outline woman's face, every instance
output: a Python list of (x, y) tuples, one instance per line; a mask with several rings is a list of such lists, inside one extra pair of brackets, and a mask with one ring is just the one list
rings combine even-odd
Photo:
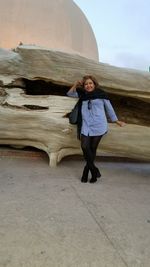
[(84, 84), (84, 87), (85, 91), (90, 92), (91, 92), (95, 89), (95, 85), (93, 81), (91, 79), (87, 79)]

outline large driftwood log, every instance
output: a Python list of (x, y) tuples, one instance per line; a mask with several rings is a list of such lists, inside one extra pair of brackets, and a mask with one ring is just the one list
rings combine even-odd
[[(46, 50), (41, 48), (21, 46), (17, 48), (15, 52), (12, 51), (0, 50), (0, 143), (4, 144), (28, 146), (33, 146), (45, 151), (49, 155), (50, 161), (50, 166), (55, 166), (65, 155), (81, 154), (80, 144), (76, 137), (76, 127), (69, 124), (68, 119), (63, 116), (71, 110), (74, 105), (76, 100), (62, 95), (62, 85), (67, 89), (76, 79), (80, 79), (84, 74), (94, 74), (105, 89), (110, 95), (117, 111), (119, 118), (127, 121), (127, 125), (121, 128), (113, 124), (109, 124), (110, 132), (104, 137), (98, 150), (98, 155), (102, 155), (106, 153), (111, 155), (124, 156), (139, 159), (150, 160), (150, 148), (149, 144), (150, 136), (149, 118), (150, 86), (150, 73), (118, 68), (106, 64), (102, 64), (76, 55), (62, 53), (62, 52)], [(42, 87), (40, 95), (29, 95), (25, 93), (27, 89), (24, 83), (24, 79), (31, 81), (40, 80), (54, 83), (49, 95), (42, 95)], [(55, 88), (57, 85), (57, 95), (53, 95)]]

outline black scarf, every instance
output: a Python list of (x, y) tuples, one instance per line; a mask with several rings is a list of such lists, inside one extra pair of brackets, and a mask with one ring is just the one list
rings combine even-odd
[(77, 88), (77, 92), (81, 102), (84, 101), (95, 99), (109, 99), (107, 93), (103, 91), (104, 90), (100, 88), (102, 87), (98, 87), (91, 92), (87, 92), (83, 89), (81, 88)]
[(96, 88), (91, 92), (87, 92), (82, 88), (77, 88), (77, 90), (76, 90), (78, 94), (79, 98), (78, 106), (79, 106), (78, 118), (77, 129), (77, 137), (80, 141), (81, 130), (82, 124), (82, 112), (81, 114), (82, 102), (84, 101), (96, 99), (105, 99), (109, 100), (107, 93), (103, 91), (104, 90), (100, 88), (102, 87), (98, 87)]

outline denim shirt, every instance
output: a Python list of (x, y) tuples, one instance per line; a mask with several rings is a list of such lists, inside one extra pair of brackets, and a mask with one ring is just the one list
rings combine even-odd
[[(92, 99), (94, 100), (90, 100), (90, 105), (88, 104), (89, 100), (83, 101), (82, 103), (82, 107), (81, 111), (82, 115), (82, 123), (81, 134), (85, 135), (86, 136), (99, 136), (105, 134), (108, 130), (107, 116), (112, 122), (114, 122), (118, 120), (118, 119), (112, 106), (109, 100), (103, 99)], [(78, 93), (76, 92), (69, 92), (66, 94), (70, 97), (78, 97)]]

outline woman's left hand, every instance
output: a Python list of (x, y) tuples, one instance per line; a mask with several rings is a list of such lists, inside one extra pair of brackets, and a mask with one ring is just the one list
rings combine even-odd
[(125, 126), (127, 124), (125, 122), (117, 120), (116, 123), (118, 125), (121, 127)]

